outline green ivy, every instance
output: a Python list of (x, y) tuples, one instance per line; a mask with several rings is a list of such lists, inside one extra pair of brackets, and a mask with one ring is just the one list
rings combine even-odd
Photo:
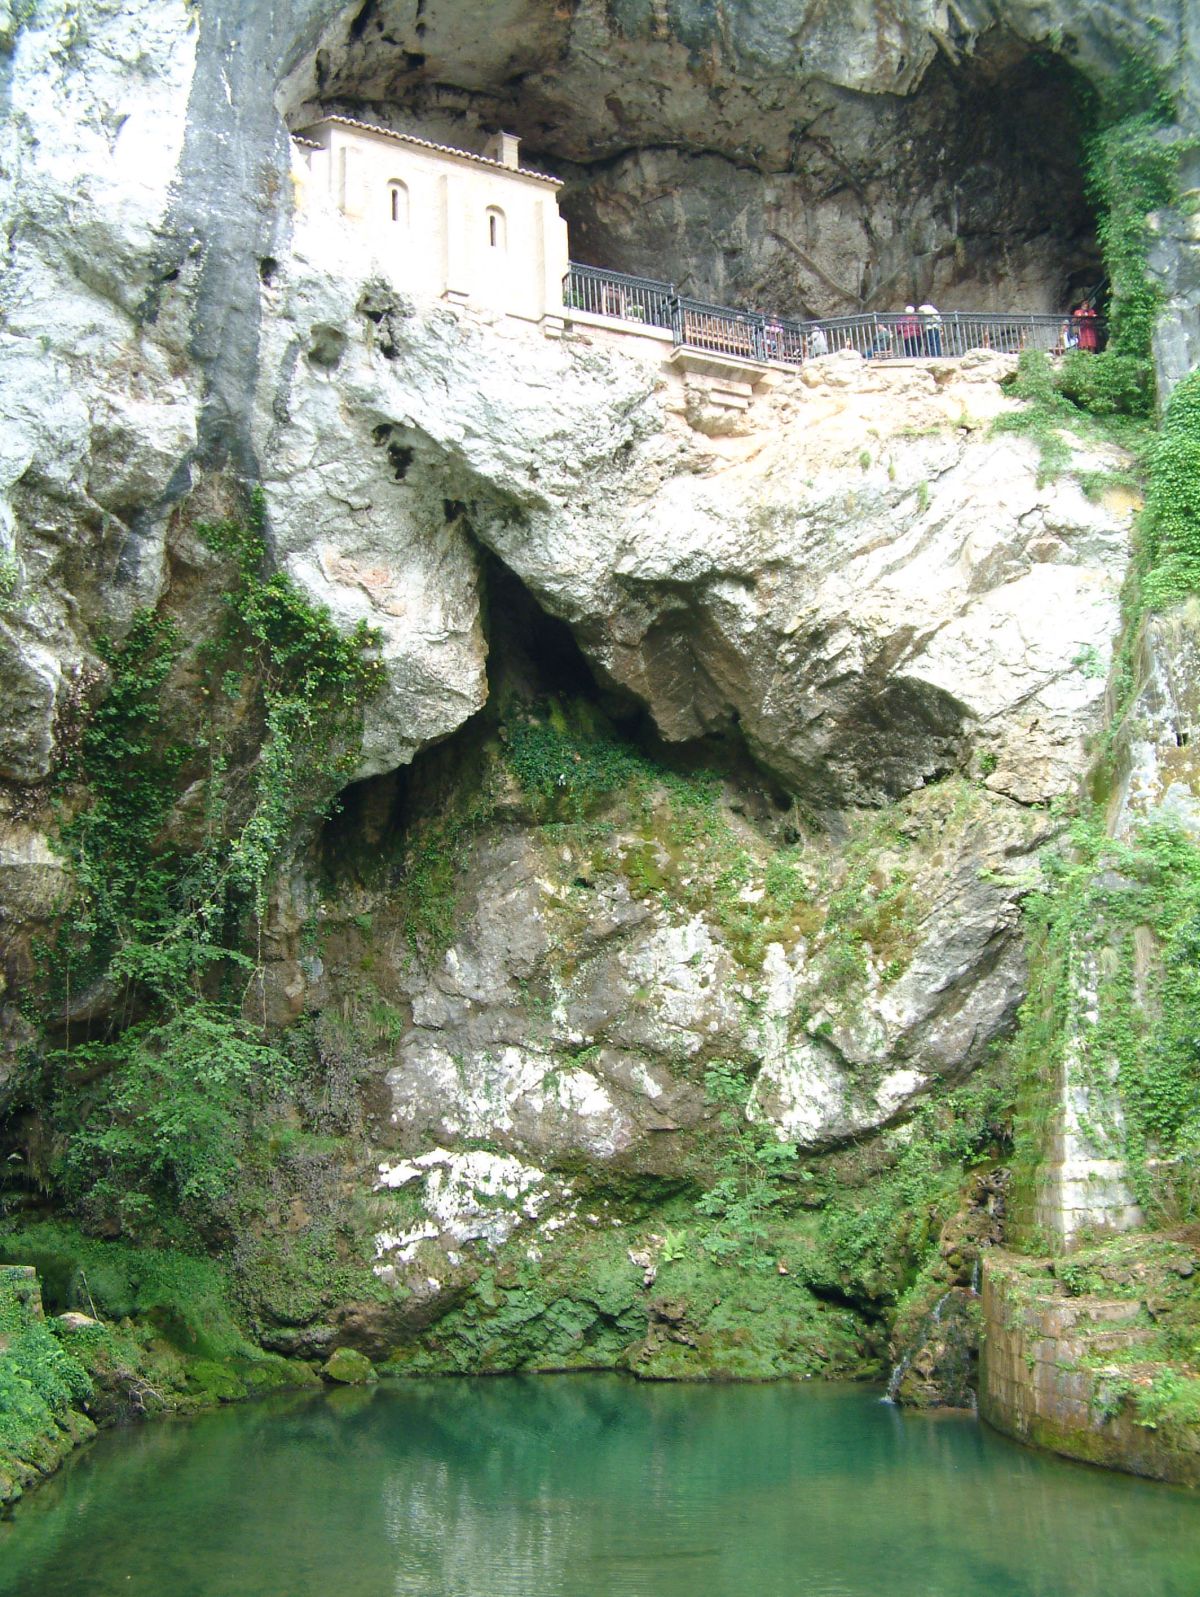
[[(283, 575), (266, 572), (263, 500), (256, 491), (244, 518), (198, 529), (230, 573), (219, 634), (190, 649), (170, 614), (142, 611), (119, 644), (101, 647), (109, 676), (107, 693), (86, 721), (67, 779), (65, 803), (77, 812), (63, 824), (58, 844), (73, 869), (73, 898), (58, 937), (41, 952), (47, 973), (41, 1019), (66, 1032), (66, 1044), (41, 1061), (31, 1088), (57, 1131), (46, 1171), (78, 1214), (134, 1234), (191, 1237), (211, 1225), (234, 1181), (252, 1083), (266, 1089), (281, 1080), (289, 1064), (251, 1017), (246, 1000), (260, 974), (253, 944), (273, 873), (302, 821), (323, 814), (352, 766), (364, 701), (379, 685), (381, 666), (369, 654), (373, 636), (362, 626), (345, 635)], [(196, 719), (193, 693), (176, 689), (176, 675), (198, 669), (205, 714)], [(176, 806), (184, 788), (197, 809), (180, 842), (173, 834)], [(72, 1018), (101, 1009), (103, 1024)], [(249, 727), (258, 753), (244, 747)]]
[(1029, 435), (1039, 446), (1041, 484), (1062, 474), (1070, 464), (1070, 450), (1062, 429), (1094, 434), (1096, 421), (1105, 422), (1114, 442), (1138, 444), (1139, 439), (1118, 429), (1121, 419), (1150, 417), (1154, 404), (1151, 340), (1163, 297), (1147, 271), (1149, 213), (1177, 202), (1181, 140), (1170, 134), (1175, 109), (1154, 65), (1131, 59), (1118, 74), (1084, 90), (1084, 114), (1092, 129), (1083, 146), (1088, 192), (1097, 212), (1097, 230), (1109, 282), (1108, 347), (1101, 353), (1074, 351), (1065, 356), (1056, 371), (1042, 354), (1023, 354), (1012, 394), (1026, 402), (1020, 410), (997, 419), (994, 430)]
[(1147, 214), (1175, 203), (1178, 193), (1179, 142), (1163, 136), (1174, 119), (1174, 107), (1157, 68), (1145, 60), (1129, 60), (1118, 74), (1102, 81), (1092, 96), (1095, 129), (1085, 146), (1085, 166), (1090, 194), (1098, 213), (1098, 234), (1109, 279), (1109, 348), (1113, 355), (1145, 366), (1148, 383), (1151, 336), (1161, 309), (1161, 292), (1147, 274)]
[(1160, 433), (1149, 454), (1146, 504), (1141, 523), (1143, 564), (1147, 567), (1142, 584), (1143, 603), (1151, 609), (1162, 608), (1200, 589), (1200, 373), (1193, 373), (1176, 387), (1166, 408)]
[[(1083, 1130), (1100, 1152), (1128, 1160), (1141, 1204), (1153, 1222), (1182, 1222), (1200, 1216), (1200, 1046), (1195, 1023), (1200, 1011), (1200, 850), (1179, 828), (1163, 823), (1147, 824), (1129, 844), (1110, 840), (1096, 821), (1079, 821), (1072, 830), (1068, 848), (1046, 860), (1047, 886), (1027, 902), (1033, 976), (1014, 1043), (1019, 1085), (1014, 1203), (1028, 1227), (1033, 1185), (1051, 1127), (1067, 1039), (1073, 1039), (1073, 1069), (1096, 1107)], [(1089, 959), (1097, 981), (1092, 1021), (1081, 1027), (1076, 1015), (1080, 960)], [(1112, 1061), (1116, 1062), (1123, 1128), (1104, 1110)], [(1136, 939), (1151, 934), (1156, 954), (1148, 971), (1137, 958)]]
[[(256, 489), (246, 518), (197, 529), (211, 549), (234, 559), (237, 582), (224, 596), (228, 617), (226, 643), (234, 661), (257, 680), (266, 734), (256, 771), (254, 807), (229, 851), (232, 884), (251, 893), (257, 913), (262, 912), (264, 890), (291, 831), (302, 814), (325, 813), (333, 790), (353, 769), (363, 703), (380, 688), (384, 669), (372, 651), (379, 637), (361, 621), (347, 634), (337, 629), (325, 608), (311, 604), (285, 573), (262, 574), (266, 557), (263, 495)], [(241, 679), (236, 669), (231, 675), (235, 690)]]
[(20, 1490), (20, 1477), (57, 1460), (58, 1455), (67, 1450), (64, 1435), (73, 1408), (92, 1396), (92, 1383), (85, 1367), (62, 1346), (28, 1297), (29, 1286), (19, 1272), (0, 1266), (0, 1503), (5, 1503)]
[[(696, 1212), (714, 1222), (702, 1237), (703, 1246), (714, 1259), (764, 1269), (771, 1267), (765, 1251), (768, 1240), (768, 1217), (783, 1197), (782, 1177), (794, 1173), (798, 1154), (794, 1143), (780, 1140), (773, 1126), (749, 1118), (747, 1111), (751, 1087), (741, 1066), (726, 1060), (714, 1060), (705, 1072), (705, 1101), (716, 1107), (720, 1136), (711, 1183), (696, 1202)], [(806, 1171), (800, 1179), (811, 1180)]]
[(967, 1170), (994, 1160), (1010, 1112), (1009, 1083), (1003, 1070), (981, 1070), (970, 1082), (919, 1105), (910, 1122), (883, 1135), (884, 1168), (872, 1168), (858, 1185), (839, 1180), (826, 1191), (819, 1217), (816, 1252), (807, 1270), (815, 1285), (835, 1286), (857, 1295), (896, 1299), (929, 1256), (944, 1224), (958, 1209)]
[(559, 707), (553, 705), (546, 719), (524, 715), (515, 721), (508, 734), (506, 761), (525, 793), (536, 800), (545, 819), (578, 821), (594, 811), (602, 801), (646, 775), (645, 765), (630, 748), (594, 728), (578, 729), (571, 727)]
[(1145, 415), (1149, 405), (1148, 369), (1138, 372), (1124, 356), (1073, 352), (1055, 368), (1043, 352), (1027, 351), (1020, 356), (1016, 376), (1008, 385), (1009, 394), (1024, 403), (1017, 409), (999, 415), (992, 424), (993, 433), (1027, 436), (1039, 449), (1038, 487), (1056, 479), (1070, 469), (1072, 454), (1069, 435), (1114, 444), (1136, 453), (1145, 448), (1150, 435)]
[(1193, 1432), (1200, 1426), (1200, 1376), (1171, 1368), (1160, 1368), (1155, 1371), (1148, 1387), (1132, 1386), (1137, 1423), (1149, 1429), (1156, 1429), (1164, 1425), (1172, 1425)]

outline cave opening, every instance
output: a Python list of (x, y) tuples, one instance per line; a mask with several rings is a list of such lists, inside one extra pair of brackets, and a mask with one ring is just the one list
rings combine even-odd
[[(666, 773), (712, 772), (723, 780), (732, 807), (784, 841), (794, 841), (794, 800), (752, 756), (734, 717), (725, 730), (686, 742), (665, 742), (644, 706), (627, 692), (603, 681), (590, 664), (568, 624), (546, 611), (520, 579), (497, 558), (481, 550), (485, 630), (488, 648), (488, 698), (484, 707), (448, 737), (419, 751), (409, 765), (347, 785), (322, 829), (318, 849), (321, 873), (331, 888), (347, 874), (363, 881), (402, 863), (408, 841), (423, 823), (456, 810), (470, 812), (491, 758), (507, 743), (512, 726), (521, 719), (564, 719), (599, 739), (626, 746)], [(495, 809), (498, 814), (521, 819), (521, 806), (504, 799)]]
[(934, 50), (919, 69), (901, 56), (894, 64), (896, 89), (845, 87), (777, 65), (746, 74), (734, 59), (704, 58), (684, 40), (616, 27), (597, 46), (584, 49), (584, 7), (562, 7), (536, 0), (499, 0), (485, 40), (446, 0), (430, 0), (418, 10), (400, 0), (357, 0), (288, 77), (280, 105), (293, 128), (334, 111), (473, 151), (502, 128), (522, 138), (522, 162), (559, 175), (573, 258), (585, 264), (665, 280), (698, 299), (801, 317), (826, 317), (932, 301), (944, 309), (1057, 313), (1103, 290), (1103, 271), (1081, 161), (1086, 119), (1075, 72), (1062, 58), (994, 26), (964, 51)]
[[(1082, 163), (1083, 119), (1072, 71), (1048, 58), (1024, 57), (999, 73), (937, 61), (918, 94), (864, 106), (861, 96), (839, 102), (823, 124), (832, 131), (794, 137), (785, 166), (765, 169), (705, 150), (635, 148), (589, 164), (557, 163), (566, 182), (561, 205), (570, 227), (573, 256), (584, 264), (667, 278), (694, 298), (806, 319), (889, 310), (930, 300), (945, 309), (1056, 313), (1103, 292), (1103, 268)], [(859, 129), (868, 118), (874, 129), (865, 141)]]

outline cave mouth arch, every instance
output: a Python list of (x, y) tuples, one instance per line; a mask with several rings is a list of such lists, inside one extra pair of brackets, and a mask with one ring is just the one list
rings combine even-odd
[(564, 178), (561, 202), (575, 260), (671, 281), (697, 298), (809, 318), (897, 308), (929, 298), (943, 308), (1057, 313), (1102, 288), (1103, 273), (1081, 162), (1083, 118), (1074, 70), (1061, 58), (996, 27), (954, 50), (943, 41), (919, 61), (910, 46), (854, 83), (797, 73), (795, 56), (744, 60), (639, 18), (643, 6), (605, 7), (596, 0), (490, 0), (485, 29), (469, 7), (443, 0), (358, 0), (344, 9), (285, 79), (279, 107), (294, 129), (334, 111), (476, 151), (501, 128), (521, 136), (524, 162)]
[[(409, 764), (347, 783), (316, 835), (313, 859), (331, 896), (340, 892), (347, 881), (399, 880), (408, 844), (420, 827), (451, 812), (463, 797), (479, 793), (488, 750), (508, 741), (510, 727), (521, 720), (567, 718), (594, 736), (642, 757), (660, 771), (720, 778), (734, 810), (787, 843), (797, 840), (797, 801), (780, 779), (754, 758), (733, 713), (726, 726), (690, 740), (670, 742), (662, 738), (648, 709), (626, 690), (604, 679), (588, 660), (567, 623), (547, 611), (516, 574), (496, 556), (481, 550), (484, 630), (488, 641), (488, 694), (485, 706), (445, 737), (421, 748)], [(480, 807), (473, 825), (513, 819), (521, 810), (511, 794), (493, 810), (491, 801)]]

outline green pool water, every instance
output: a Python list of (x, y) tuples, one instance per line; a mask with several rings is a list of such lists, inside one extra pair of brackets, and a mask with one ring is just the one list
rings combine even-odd
[(189, 1422), (165, 1421), (105, 1435), (0, 1524), (0, 1593), (32, 1597), (625, 1597), (1196, 1597), (1200, 1590), (1200, 1498), (1040, 1456), (1003, 1441), (965, 1417), (930, 1419), (901, 1414), (862, 1388), (816, 1386), (653, 1386), (597, 1375), (407, 1383), (236, 1406)]

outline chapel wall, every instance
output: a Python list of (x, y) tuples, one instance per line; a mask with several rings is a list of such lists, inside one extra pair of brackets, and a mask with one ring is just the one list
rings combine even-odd
[(557, 185), (539, 176), (474, 159), (469, 154), (436, 150), (374, 132), (328, 122), (307, 131), (296, 151), (301, 204), (326, 203), (367, 235), (371, 249), (397, 281), (423, 297), (443, 298), (531, 321), (562, 313), (562, 282), (568, 267), (567, 226), (557, 207)]

